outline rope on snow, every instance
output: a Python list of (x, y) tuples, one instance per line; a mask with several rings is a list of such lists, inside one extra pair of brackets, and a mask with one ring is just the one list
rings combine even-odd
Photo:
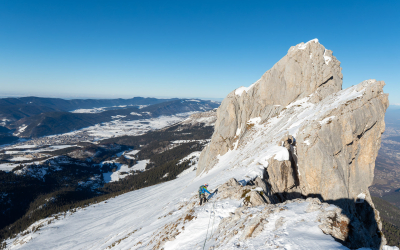
[[(205, 239), (203, 246), (203, 250), (204, 250), (207, 239), (209, 227), (211, 219), (211, 214), (214, 212), (213, 224), (212, 229), (209, 240), (211, 239), (212, 235), (213, 228), (215, 219), (215, 214), (214, 210), (215, 206), (215, 200), (214, 198), (212, 210), (210, 213), (209, 221), (207, 229), (207, 231)], [(218, 189), (213, 192), (216, 194), (218, 193)]]

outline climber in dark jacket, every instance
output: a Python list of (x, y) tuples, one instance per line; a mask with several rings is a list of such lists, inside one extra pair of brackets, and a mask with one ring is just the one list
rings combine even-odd
[(200, 186), (199, 190), (199, 194), (200, 204), (201, 205), (207, 201), (205, 194), (205, 193), (212, 194), (207, 190), (208, 184), (206, 184), (201, 186)]

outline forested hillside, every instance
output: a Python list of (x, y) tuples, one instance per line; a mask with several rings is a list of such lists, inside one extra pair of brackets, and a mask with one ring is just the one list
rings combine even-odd
[(399, 209), (388, 202), (380, 198), (376, 197), (372, 197), (376, 209), (380, 212), (380, 216), (382, 220), (383, 224), (383, 232), (388, 242), (388, 245), (400, 247), (400, 209)]
[[(59, 161), (49, 160), (40, 165), (32, 165), (31, 170), (35, 173), (45, 171), (43, 177), (27, 175), (16, 175), (15, 172), (27, 168), (22, 165), (7, 173), (0, 170), (0, 201), (2, 214), (0, 216), (0, 241), (22, 231), (34, 222), (51, 215), (106, 200), (120, 194), (174, 179), (180, 173), (191, 165), (190, 160), (179, 161), (186, 156), (195, 151), (201, 151), (207, 141), (213, 133), (213, 127), (207, 126), (182, 126), (178, 124), (163, 130), (153, 131), (140, 136), (129, 136), (102, 141), (98, 144), (82, 143), (77, 147), (48, 152), (63, 158)], [(149, 158), (150, 162), (144, 171), (129, 170), (133, 173), (116, 182), (104, 183), (103, 174), (116, 170), (118, 166), (114, 163), (98, 164), (102, 162), (111, 161), (129, 165), (130, 168), (138, 161)], [(85, 159), (71, 158), (76, 150), (94, 153), (89, 162)], [(135, 159), (133, 160), (117, 153), (128, 150), (136, 149), (140, 150)], [(170, 143), (174, 141), (180, 141), (179, 145)], [(94, 175), (100, 177), (92, 180)]]

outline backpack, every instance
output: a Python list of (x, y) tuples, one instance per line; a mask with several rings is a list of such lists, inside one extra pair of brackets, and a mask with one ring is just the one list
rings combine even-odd
[(203, 193), (202, 189), (206, 187), (203, 185), (199, 187), (199, 191), (197, 192), (199, 192), (199, 196)]

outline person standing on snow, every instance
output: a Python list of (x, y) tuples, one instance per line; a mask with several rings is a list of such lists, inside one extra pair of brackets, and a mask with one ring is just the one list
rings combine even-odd
[(208, 201), (207, 200), (205, 194), (205, 193), (212, 194), (206, 189), (208, 188), (208, 184), (206, 184), (201, 186), (200, 186), (199, 190), (200, 206), (204, 203)]

